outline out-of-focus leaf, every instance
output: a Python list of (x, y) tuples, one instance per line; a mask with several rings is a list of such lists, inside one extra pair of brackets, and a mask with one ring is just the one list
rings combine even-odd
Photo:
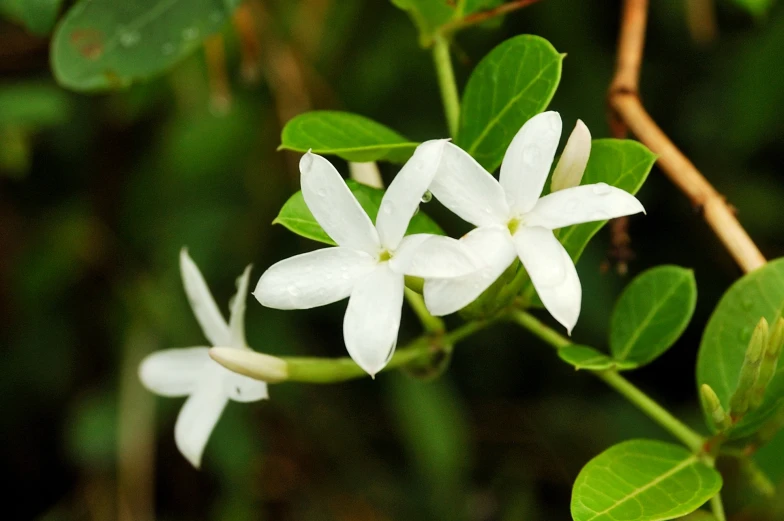
[(704, 510), (699, 510), (679, 519), (681, 521), (717, 521), (714, 515), (709, 512)]
[(464, 149), (489, 171), (495, 170), (499, 165), (508, 146), (517, 132), (526, 121), (547, 107), (558, 86), (563, 58), (547, 40), (538, 36), (522, 35), (507, 40), (496, 47), (480, 61), (468, 81), (462, 101), (461, 119), (456, 143)]
[(20, 5), (20, 12), (22, 19), (29, 30), (34, 33), (43, 35), (50, 33), (54, 26), (64, 0), (18, 0)]
[[(294, 233), (313, 240), (328, 244), (335, 245), (334, 241), (328, 236), (315, 219), (306, 204), (302, 192), (297, 192), (286, 202), (273, 223), (282, 225)], [(347, 180), (347, 184), (358, 201), (374, 223), (385, 191), (373, 188), (363, 185), (352, 180)], [(407, 230), (406, 234), (425, 233), (444, 235), (443, 231), (435, 222), (422, 212), (418, 212), (413, 217)]]
[(572, 517), (576, 521), (664, 521), (688, 514), (697, 509), (719, 491), (722, 485), (721, 475), (714, 469), (701, 462), (698, 456), (679, 446), (652, 440), (630, 440), (616, 445), (594, 458), (582, 469), (575, 482), (572, 493), (571, 508)]
[(765, 15), (777, 0), (732, 0), (733, 3), (744, 9), (753, 15), (760, 16)]
[(472, 14), (477, 11), (490, 9), (502, 4), (505, 0), (464, 0), (461, 2), (462, 11), (464, 15)]
[(423, 46), (427, 46), (431, 41), (432, 35), (443, 25), (455, 17), (457, 11), (454, 4), (441, 0), (392, 0), (392, 3), (409, 14), (420, 33), (420, 41)]
[[(777, 259), (746, 275), (732, 285), (719, 302), (706, 327), (699, 350), (697, 364), (697, 387), (708, 383), (717, 394), (725, 410), (730, 410), (729, 402), (737, 386), (746, 351), (753, 329), (762, 316), (772, 323), (784, 304), (784, 259)], [(729, 431), (730, 436), (736, 438), (751, 434), (763, 424), (784, 402), (784, 364), (780, 364), (768, 387), (764, 401), (759, 409), (748, 413)], [(707, 420), (709, 412), (704, 410)]]
[(391, 129), (366, 117), (351, 113), (335, 111), (313, 111), (298, 116), (290, 120), (283, 129), (280, 148), (302, 152), (312, 151), (319, 154), (334, 154), (348, 161), (363, 162), (385, 160), (401, 164), (410, 158), (418, 144), (407, 139)]
[(55, 32), (51, 46), (52, 65), (56, 80), (65, 87), (80, 91), (95, 91), (125, 87), (135, 81), (147, 79), (164, 71), (200, 47), (206, 38), (219, 31), (240, 0), (131, 0), (120, 2), (113, 0), (81, 0), (69, 10)]
[(631, 367), (628, 363), (623, 361), (617, 361), (605, 354), (589, 346), (575, 345), (568, 345), (558, 350), (558, 356), (565, 362), (573, 366), (578, 370), (582, 369), (595, 370), (624, 369)]
[(115, 463), (117, 444), (117, 407), (114, 395), (109, 393), (96, 394), (88, 395), (85, 399), (76, 402), (70, 420), (66, 423), (68, 430), (65, 437), (67, 441), (69, 452), (76, 462), (90, 467), (109, 468)]
[(612, 314), (609, 340), (610, 350), (616, 360), (628, 361), (632, 367), (638, 367), (651, 362), (671, 347), (684, 331), (690, 320), (696, 306), (697, 290), (693, 271), (676, 266), (659, 266), (646, 271), (635, 278), (626, 288), (618, 300)]
[(0, 127), (8, 125), (37, 127), (61, 124), (68, 121), (73, 109), (72, 101), (68, 94), (52, 85), (36, 82), (24, 82), (22, 83), (7, 84), (0, 86)]

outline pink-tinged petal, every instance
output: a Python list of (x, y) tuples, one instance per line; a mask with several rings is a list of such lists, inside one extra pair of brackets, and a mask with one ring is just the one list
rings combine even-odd
[(551, 230), (581, 223), (605, 220), (638, 213), (645, 212), (642, 204), (632, 195), (622, 190), (602, 183), (565, 189), (545, 196), (538, 201), (532, 211), (524, 216), (525, 225), (543, 227)]
[(464, 220), (477, 226), (483, 226), (506, 223), (509, 218), (509, 209), (501, 185), (472, 157), (466, 152), (452, 143), (447, 143), (444, 148), (438, 171), (430, 186), (431, 193), (446, 207)]
[(187, 249), (183, 248), (180, 254), (180, 268), (185, 291), (195, 316), (207, 339), (214, 345), (226, 345), (230, 343), (231, 337), (228, 325), (220, 312), (216, 303), (198, 267), (188, 254)]
[(525, 123), (514, 137), (506, 152), (502, 162), (500, 173), (500, 183), (504, 190), (507, 202), (512, 212), (516, 214), (526, 213), (532, 209), (541, 194), (553, 161), (561, 133), (561, 119), (558, 113), (550, 111), (535, 115)]
[(175, 426), (175, 441), (179, 450), (188, 461), (196, 468), (200, 468), (202, 456), (208, 440), (228, 401), (227, 397), (222, 388), (222, 382), (218, 379), (211, 379), (202, 382), (188, 398), (180, 411)]
[(553, 317), (566, 328), (570, 335), (578, 319), (581, 307), (581, 285), (572, 259), (550, 230), (539, 227), (522, 227), (515, 234), (513, 238), (518, 253), (544, 306)]
[(505, 227), (496, 226), (477, 228), (462, 238), (460, 242), (481, 259), (486, 266), (471, 274), (453, 279), (426, 279), (424, 286), (424, 295), (427, 308), (433, 315), (442, 316), (458, 311), (471, 303), (493, 284), (510, 265), (514, 260), (517, 254), (509, 233)]
[(432, 140), (423, 143), (417, 147), (413, 155), (406, 163), (393, 180), (383, 197), (376, 220), (376, 226), (383, 249), (395, 250), (400, 243), (411, 220), (418, 208), (422, 197), (429, 187), (437, 171), (445, 144), (447, 140)]
[(581, 181), (590, 155), (591, 145), (591, 135), (586, 125), (579, 119), (566, 144), (563, 152), (553, 173), (551, 184), (551, 193), (568, 188), (579, 186)]
[(192, 347), (161, 350), (153, 353), (144, 358), (139, 367), (138, 373), (140, 380), (145, 387), (156, 394), (169, 397), (185, 396), (193, 392), (204, 373), (208, 363), (212, 362), (208, 355), (208, 347)]
[(332, 303), (348, 297), (357, 281), (372, 271), (377, 264), (376, 259), (364, 252), (342, 247), (334, 247), (317, 250), (286, 259), (271, 266), (261, 277), (253, 294), (263, 306), (279, 309), (308, 309)]
[(404, 276), (391, 271), (387, 263), (382, 263), (357, 283), (352, 292), (344, 319), (344, 339), (349, 355), (364, 371), (373, 376), (385, 366), (394, 352), (396, 346), (401, 314), (404, 291)]
[(485, 265), (480, 257), (474, 254), (459, 241), (448, 237), (425, 234), (415, 234), (404, 238), (394, 256), (389, 262), (390, 268), (394, 271), (401, 274), (424, 278), (451, 278), (463, 276), (473, 272)]
[(330, 237), (340, 246), (361, 250), (373, 254), (378, 253), (380, 245), (377, 232), (370, 219), (360, 205), (338, 172), (328, 160), (321, 156), (308, 152), (300, 160), (301, 183), (302, 193), (306, 203), (316, 220)]

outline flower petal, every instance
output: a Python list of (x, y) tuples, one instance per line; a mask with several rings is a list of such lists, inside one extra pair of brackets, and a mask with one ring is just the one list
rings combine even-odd
[(377, 263), (376, 259), (364, 252), (342, 247), (331, 247), (322, 249), (292, 257), (279, 262), (270, 267), (261, 277), (253, 294), (262, 305), (278, 309), (308, 309), (332, 303), (348, 297), (357, 280), (373, 270)]
[(300, 159), (301, 185), (303, 196), (308, 207), (319, 224), (338, 245), (377, 254), (379, 248), (379, 241), (377, 232), (370, 219), (360, 205), (338, 172), (328, 160), (321, 156), (308, 152)]
[(509, 266), (514, 260), (517, 254), (508, 231), (505, 227), (496, 226), (477, 228), (462, 238), (460, 242), (481, 258), (486, 267), (466, 276), (446, 280), (426, 279), (424, 286), (424, 295), (427, 308), (433, 315), (441, 316), (456, 312), (468, 305), (481, 295)]
[(507, 202), (513, 213), (520, 214), (530, 211), (541, 194), (549, 172), (558, 144), (561, 133), (561, 118), (557, 112), (549, 111), (534, 116), (525, 123), (514, 137), (505, 154), (500, 171), (500, 183), (505, 192)]
[(553, 173), (551, 184), (551, 193), (564, 189), (579, 186), (581, 181), (589, 158), (591, 147), (591, 135), (586, 125), (579, 119), (566, 144), (563, 152)]
[(161, 396), (174, 397), (189, 395), (198, 386), (199, 380), (210, 360), (207, 347), (192, 347), (161, 350), (153, 353), (144, 358), (139, 366), (138, 373), (140, 380), (147, 389)]
[(428, 189), (440, 163), (443, 149), (448, 140), (430, 140), (418, 146), (413, 155), (405, 164), (393, 180), (383, 197), (376, 220), (376, 226), (382, 246), (386, 249), (393, 250), (397, 248), (404, 235), (409, 223), (419, 206), (422, 197)]
[(444, 148), (438, 171), (430, 186), (430, 191), (447, 208), (466, 221), (478, 226), (505, 224), (509, 217), (509, 210), (501, 185), (472, 157), (466, 152), (452, 143), (447, 143)]
[(214, 345), (226, 345), (230, 343), (231, 337), (228, 326), (217, 305), (199, 269), (188, 253), (187, 249), (183, 248), (180, 253), (180, 269), (185, 290), (192, 309), (207, 339)]
[(393, 354), (397, 341), (404, 291), (404, 277), (392, 271), (386, 262), (379, 265), (356, 284), (352, 292), (344, 319), (344, 339), (349, 354), (356, 363), (372, 377), (385, 366)]
[(459, 241), (448, 237), (425, 234), (416, 234), (405, 237), (396, 251), (394, 256), (389, 262), (390, 268), (397, 273), (424, 278), (451, 278), (463, 276), (473, 272), (484, 266), (482, 259), (467, 248)]
[[(223, 389), (223, 393), (230, 399), (235, 401), (244, 403), (257, 401), (268, 398), (268, 390), (266, 382), (253, 379), (247, 376), (235, 373), (224, 367), (211, 359), (213, 365), (210, 370), (215, 372), (218, 378), (222, 381)], [(247, 349), (240, 348), (242, 351)]]
[(521, 227), (513, 237), (519, 255), (544, 306), (553, 317), (566, 328), (569, 334), (575, 325), (580, 314), (581, 302), (581, 286), (575, 266), (569, 255), (550, 230), (539, 227)]
[(252, 266), (248, 265), (243, 273), (237, 280), (237, 292), (230, 302), (230, 314), (229, 327), (232, 339), (231, 346), (247, 346), (245, 335), (244, 322), (244, 318), (246, 307), (247, 292), (250, 273)]
[(200, 467), (203, 451), (210, 436), (228, 401), (228, 398), (221, 387), (222, 381), (215, 379), (209, 379), (202, 382), (186, 401), (179, 413), (175, 426), (175, 441), (179, 450), (188, 461), (196, 468)]
[(602, 183), (569, 188), (546, 196), (538, 200), (532, 211), (525, 215), (524, 219), (526, 226), (534, 226), (543, 227), (551, 230), (586, 222), (605, 220), (638, 213), (644, 211), (642, 204), (632, 195), (622, 190)]

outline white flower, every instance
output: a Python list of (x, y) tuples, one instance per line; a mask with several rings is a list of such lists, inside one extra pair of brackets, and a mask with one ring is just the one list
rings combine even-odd
[(444, 315), (457, 311), (472, 302), (500, 276), (516, 257), (520, 258), (546, 308), (570, 333), (577, 321), (581, 305), (581, 286), (573, 261), (551, 230), (576, 224), (619, 217), (645, 211), (639, 201), (631, 194), (603, 183), (578, 186), (590, 152), (590, 134), (579, 127), (571, 136), (554, 175), (554, 183), (558, 182), (560, 190), (540, 198), (559, 141), (562, 124), (557, 112), (545, 112), (532, 118), (519, 130), (506, 151), (500, 170), (500, 182), (490, 175), (466, 152), (450, 143), (445, 146), (439, 170), (431, 185), (431, 191), (447, 208), (477, 227), (460, 240), (483, 258), (486, 266), (475, 273), (453, 280), (425, 280), (424, 293), (427, 308), (435, 315)]
[[(186, 459), (197, 469), (200, 465), (203, 452), (212, 431), (229, 400), (241, 402), (252, 402), (268, 398), (267, 384), (230, 371), (211, 359), (208, 353), (210, 347), (191, 347), (162, 350), (147, 356), (139, 366), (139, 376), (145, 387), (159, 395), (171, 397), (189, 396), (178, 415), (175, 427), (175, 439), (177, 447)], [(185, 290), (196, 318), (209, 342), (214, 346), (222, 346), (249, 351), (246, 343), (244, 329), (245, 302), (251, 266), (247, 267), (237, 282), (237, 292), (230, 304), (231, 311), (229, 323), (224, 320), (198, 268), (184, 248), (180, 255), (180, 267)]]
[(338, 245), (296, 256), (276, 263), (262, 275), (253, 294), (262, 305), (279, 309), (307, 309), (332, 303), (350, 296), (344, 320), (344, 340), (349, 354), (360, 367), (372, 376), (385, 366), (395, 349), (398, 334), (404, 290), (404, 275), (435, 279), (465, 275), (478, 268), (459, 242), (450, 238), (426, 234), (403, 236), (437, 169), (446, 140), (432, 140), (420, 145), (392, 182), (383, 197), (375, 226), (355, 198), (335, 168), (325, 158), (308, 152), (300, 160), (301, 186), (306, 204), (319, 224)]

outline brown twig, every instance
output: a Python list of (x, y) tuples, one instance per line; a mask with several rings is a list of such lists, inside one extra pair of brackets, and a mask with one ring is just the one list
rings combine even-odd
[(442, 26), (441, 31), (444, 34), (449, 34), (469, 26), (478, 24), (488, 20), (528, 6), (540, 0), (515, 0), (502, 4), (495, 8), (475, 13), (451, 22)]
[(639, 76), (645, 37), (645, 28), (649, 0), (625, 0), (623, 9), (615, 75), (611, 84), (608, 96), (608, 103), (613, 112), (612, 123), (614, 134), (630, 131), (643, 143), (659, 156), (658, 164), (667, 177), (684, 193), (702, 214), (717, 236), (744, 272), (749, 272), (765, 264), (765, 258), (738, 221), (731, 207), (724, 199), (660, 128), (643, 107), (638, 94)]

